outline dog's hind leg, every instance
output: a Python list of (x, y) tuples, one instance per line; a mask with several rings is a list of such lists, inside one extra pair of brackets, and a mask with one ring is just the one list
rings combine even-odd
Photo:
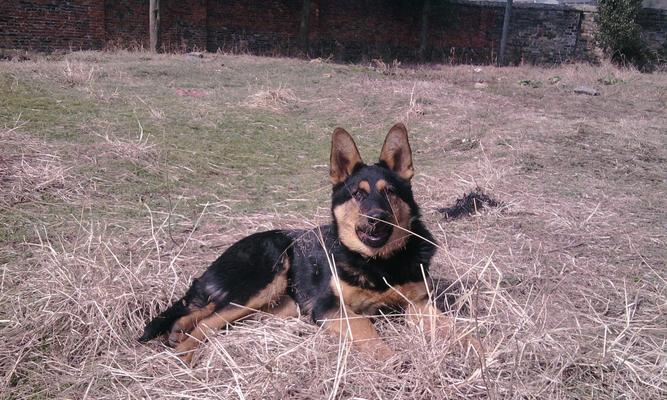
[(204, 342), (207, 337), (211, 335), (217, 330), (222, 328), (228, 324), (250, 314), (255, 311), (249, 308), (233, 304), (229, 304), (221, 309), (214, 312), (209, 316), (200, 321), (188, 335), (186, 339), (180, 342), (176, 347), (176, 351), (181, 359), (187, 364), (191, 363), (194, 351), (200, 343)]
[[(200, 286), (199, 280), (195, 279), (185, 295), (156, 317), (147, 324), (142, 335), (138, 340), (141, 342), (146, 342), (160, 335), (174, 331), (174, 325), (183, 319), (183, 322), (187, 321), (195, 311), (195, 320), (203, 318), (197, 311), (201, 309), (206, 309), (206, 297), (203, 293)], [(211, 308), (208, 314), (212, 312), (214, 308)]]
[(174, 324), (171, 329), (168, 340), (170, 346), (174, 347), (187, 338), (187, 334), (194, 329), (194, 328), (199, 322), (208, 317), (215, 311), (215, 303), (209, 303), (204, 307), (192, 310), (190, 313), (178, 319)]
[(278, 301), (284, 298), (287, 285), (287, 270), (284, 270), (282, 274), (277, 275), (270, 283), (246, 301), (241, 304), (235, 304), (232, 296), (231, 302), (213, 311), (210, 315), (198, 322), (192, 331), (188, 334), (186, 339), (182, 340), (176, 347), (176, 351), (184, 362), (191, 364), (194, 351), (205, 339), (216, 331), (237, 320), (251, 314), (256, 311), (264, 309), (273, 304), (280, 304)]

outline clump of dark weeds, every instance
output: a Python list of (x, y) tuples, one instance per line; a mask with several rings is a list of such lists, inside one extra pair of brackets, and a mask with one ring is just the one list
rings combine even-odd
[(466, 194), (461, 198), (457, 199), (454, 205), (450, 207), (439, 208), (438, 211), (444, 214), (445, 219), (455, 219), (466, 216), (475, 214), (479, 211), (484, 208), (498, 207), (503, 204), (486, 194), (484, 192), (480, 187), (476, 187), (474, 190)]

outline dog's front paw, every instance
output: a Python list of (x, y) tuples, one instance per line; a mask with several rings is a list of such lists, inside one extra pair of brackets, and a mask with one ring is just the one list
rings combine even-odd
[(168, 345), (173, 348), (175, 348), (187, 338), (187, 334), (185, 332), (178, 330), (172, 330), (169, 335), (168, 340)]
[(192, 362), (195, 351), (197, 349), (198, 345), (197, 341), (190, 337), (181, 342), (176, 347), (174, 351), (179, 358), (188, 366), (192, 366)]
[(382, 342), (373, 345), (373, 347), (371, 350), (371, 355), (376, 361), (384, 362), (390, 359), (396, 355), (396, 354), (389, 346)]
[(192, 367), (192, 363), (194, 354), (194, 350), (190, 350), (183, 353), (179, 353), (178, 356), (185, 365), (189, 367)]

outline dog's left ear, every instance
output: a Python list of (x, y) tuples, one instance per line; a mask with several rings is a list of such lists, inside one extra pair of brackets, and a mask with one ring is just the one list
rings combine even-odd
[(380, 155), (380, 161), (385, 163), (389, 169), (393, 171), (400, 177), (408, 181), (413, 177), (414, 173), (411, 151), (408, 139), (407, 130), (403, 123), (398, 123), (391, 128), (386, 137)]

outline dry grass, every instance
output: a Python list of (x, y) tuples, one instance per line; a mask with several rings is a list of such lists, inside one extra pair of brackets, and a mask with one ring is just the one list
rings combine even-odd
[(107, 134), (103, 136), (100, 135), (104, 140), (113, 154), (123, 158), (137, 161), (143, 158), (149, 157), (153, 155), (153, 149), (155, 145), (149, 143), (149, 136), (143, 137), (143, 132), (141, 132), (138, 137), (134, 140), (121, 139)]
[(299, 99), (298, 99), (293, 90), (279, 86), (277, 89), (263, 89), (249, 96), (245, 103), (248, 107), (255, 108), (262, 108), (274, 111), (284, 111), (291, 106), (297, 103)]
[(77, 62), (75, 61), (71, 63), (69, 59), (65, 59), (65, 66), (63, 70), (63, 83), (69, 86), (89, 85), (94, 82), (96, 70), (94, 65), (88, 65), (85, 63)]
[[(432, 66), (425, 68), (347, 66), (279, 59), (210, 55), (194, 64), (177, 56), (119, 52), (114, 54), (80, 53), (68, 57), (74, 85), (62, 85), (64, 61), (5, 62), (1, 64), (0, 151), (0, 335), (0, 398), (385, 398), (408, 399), (474, 398), (509, 399), (541, 398), (652, 399), (667, 395), (667, 218), (663, 203), (667, 195), (666, 74), (645, 75), (611, 66), (570, 65), (553, 69)], [(196, 352), (194, 368), (187, 368), (158, 340), (142, 346), (135, 341), (146, 321), (182, 294), (192, 280), (227, 246), (252, 231), (309, 226), (328, 221), (326, 167), (331, 127), (342, 124), (356, 137), (363, 154), (377, 154), (385, 130), (398, 119), (408, 120), (417, 171), (413, 186), (425, 220), (441, 245), (432, 268), (435, 275), (462, 282), (466, 289), (454, 314), (460, 334), (469, 330), (483, 342), (483, 356), (462, 348), (455, 337), (436, 338), (396, 316), (379, 316), (377, 326), (398, 357), (384, 365), (372, 363), (303, 318), (283, 320), (262, 314), (216, 334)], [(469, 217), (446, 222), (438, 211), (478, 185), (503, 205)], [(208, 96), (186, 98), (175, 94), (175, 88), (204, 88)], [(580, 85), (596, 86), (602, 96), (577, 96), (571, 90)], [(284, 84), (277, 86), (267, 78), (280, 72)], [(114, 96), (92, 96), (77, 85)], [(523, 87), (522, 79), (542, 84)]]
[(0, 204), (10, 206), (20, 203), (43, 199), (66, 202), (70, 202), (75, 194), (83, 191), (82, 182), (77, 182), (71, 174), (72, 167), (63, 161), (57, 150), (46, 146), (44, 142), (34, 138), (20, 131), (21, 125), (17, 125), (13, 128), (0, 133), (0, 140), (6, 148), (5, 153), (0, 156), (0, 181), (2, 188), (0, 195)]

